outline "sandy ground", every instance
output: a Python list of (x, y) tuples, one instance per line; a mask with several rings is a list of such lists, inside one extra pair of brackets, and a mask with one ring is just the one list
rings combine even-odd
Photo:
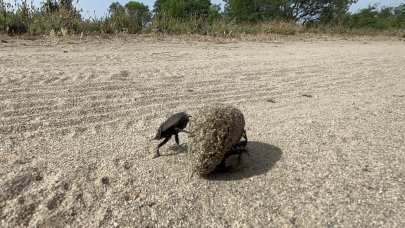
[[(405, 227), (405, 41), (282, 41), (262, 43), (242, 42), (219, 44), (213, 42), (171, 41), (118, 39), (77, 43), (4, 42), (0, 44), (0, 226), (74, 227), (183, 226), (231, 226), (316, 227), (321, 226), (368, 227), (372, 226)], [(149, 141), (162, 121), (174, 112), (185, 111), (192, 115), (200, 106), (215, 102), (232, 104), (244, 112), (249, 137), (250, 165), (238, 172), (220, 173), (204, 178), (190, 175), (189, 155), (172, 140), (161, 149), (162, 157), (150, 159), (157, 141)], [(187, 136), (182, 134), (179, 141), (186, 146)]]

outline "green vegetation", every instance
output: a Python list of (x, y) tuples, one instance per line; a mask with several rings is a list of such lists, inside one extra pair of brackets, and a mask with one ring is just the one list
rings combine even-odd
[(273, 1), (265, 0), (226, 0), (225, 12), (228, 17), (234, 18), (238, 21), (254, 21), (254, 22), (266, 20), (285, 20), (299, 22), (306, 24), (307, 22), (330, 23), (335, 23), (345, 16), (350, 5), (356, 2), (356, 0), (271, 0)]
[(400, 6), (396, 7), (385, 7), (380, 10), (375, 6), (371, 6), (365, 9), (363, 9), (359, 12), (355, 14), (349, 15), (345, 18), (345, 25), (350, 28), (365, 28), (382, 30), (389, 29), (405, 29), (405, 4), (401, 4)]
[(157, 0), (152, 11), (144, 4), (134, 1), (130, 1), (124, 5), (113, 1), (108, 10), (108, 14), (101, 18), (92, 18), (84, 20), (81, 16), (81, 11), (75, 7), (72, 0), (44, 0), (39, 7), (34, 7), (25, 0), (15, 0), (15, 4), (7, 4), (0, 0), (0, 33), (12, 35), (26, 34), (31, 35), (48, 35), (53, 33), (58, 35), (75, 34), (116, 34), (127, 33), (131, 34), (148, 33), (181, 34), (197, 34), (226, 37), (236, 37), (246, 34), (267, 34), (271, 33), (289, 35), (306, 32), (323, 33), (337, 33), (374, 35), (379, 34), (400, 35), (404, 36), (405, 22), (405, 4), (395, 7), (382, 7), (372, 6), (352, 14), (348, 12), (349, 6), (358, 0), (225, 0), (225, 10), (221, 13), (219, 5), (211, 4), (210, 0)]

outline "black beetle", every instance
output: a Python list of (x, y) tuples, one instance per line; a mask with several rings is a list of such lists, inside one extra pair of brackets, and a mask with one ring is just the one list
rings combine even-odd
[(179, 139), (178, 134), (179, 132), (183, 132), (190, 133), (184, 129), (187, 125), (191, 116), (184, 112), (180, 112), (173, 115), (169, 117), (166, 121), (161, 124), (157, 132), (155, 137), (151, 140), (159, 140), (163, 138), (166, 138), (158, 145), (156, 153), (157, 157), (160, 156), (159, 149), (162, 146), (167, 143), (172, 136), (173, 135), (175, 135), (175, 140), (177, 145), (179, 145)]
[(228, 170), (227, 159), (232, 156), (234, 155), (238, 155), (238, 157), (237, 159), (240, 164), (241, 160), (242, 153), (248, 153), (249, 151), (247, 147), (248, 141), (246, 130), (243, 130), (243, 133), (240, 142), (232, 146), (232, 148), (225, 154), (224, 159), (221, 163), (221, 164), (218, 165), (217, 170), (224, 172)]
[(246, 130), (243, 130), (243, 134), (242, 135), (243, 141), (241, 141), (233, 146), (228, 153), (229, 154), (238, 154), (240, 159), (242, 151), (243, 152), (248, 152), (247, 148), (246, 148), (248, 141), (247, 137)]

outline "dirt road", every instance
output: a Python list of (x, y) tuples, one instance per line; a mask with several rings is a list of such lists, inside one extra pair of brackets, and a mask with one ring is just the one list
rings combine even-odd
[[(310, 227), (322, 226), (367, 227), (372, 226), (405, 227), (405, 43), (400, 41), (282, 41), (266, 43), (244, 42), (217, 44), (210, 42), (119, 40), (76, 43), (44, 44), (1, 43), (0, 49), (0, 227), (31, 226), (113, 227), (142, 226), (239, 226), (243, 225), (285, 227), (303, 226)], [(202, 105), (214, 102), (233, 104), (244, 113), (249, 137), (250, 165), (237, 172), (213, 175), (205, 179), (189, 175), (188, 154), (176, 147), (173, 140), (161, 149), (162, 158), (150, 159), (157, 142), (149, 141), (162, 121), (174, 112), (185, 111), (192, 115)], [(187, 145), (187, 135), (180, 135), (180, 142)]]

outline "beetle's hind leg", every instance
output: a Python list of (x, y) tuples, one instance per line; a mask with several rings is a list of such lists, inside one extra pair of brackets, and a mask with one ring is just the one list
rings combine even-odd
[(186, 147), (185, 148), (182, 144), (181, 146), (179, 142), (179, 138), (178, 134), (175, 134), (175, 138), (176, 144), (184, 150), (187, 150)]
[(159, 157), (160, 156), (159, 149), (161, 147), (164, 145), (170, 140), (171, 136), (167, 137), (163, 140), (165, 141), (163, 141), (157, 146), (156, 153), (156, 157)]
[(175, 141), (177, 145), (181, 145), (179, 143), (179, 137), (177, 132), (175, 135)]

